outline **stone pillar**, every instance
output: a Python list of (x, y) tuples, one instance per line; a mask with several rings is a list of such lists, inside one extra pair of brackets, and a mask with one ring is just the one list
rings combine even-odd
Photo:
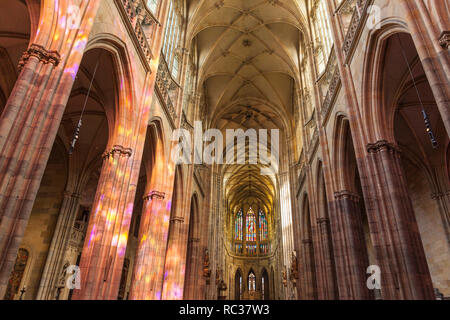
[(301, 299), (308, 300), (312, 300), (317, 299), (317, 294), (316, 290), (317, 286), (316, 279), (314, 273), (315, 273), (313, 247), (313, 243), (311, 239), (304, 239), (302, 241), (302, 245), (303, 267), (302, 265), (303, 273), (303, 282), (302, 280), (303, 288), (301, 289), (302, 295)]
[(109, 152), (105, 152), (103, 165), (95, 198), (90, 216), (89, 223), (80, 263), (81, 280), (81, 289), (74, 292), (73, 300), (113, 300), (117, 299), (127, 242), (133, 208), (135, 189), (131, 187), (130, 182), (131, 171), (134, 163), (131, 149), (116, 145)]
[(191, 238), (188, 245), (189, 247), (188, 254), (187, 258), (189, 262), (186, 268), (186, 276), (184, 286), (184, 294), (183, 298), (190, 300), (196, 300), (204, 298), (199, 294), (200, 290), (200, 281), (203, 277), (202, 276), (202, 263), (200, 245), (200, 238)]
[(319, 240), (321, 245), (321, 249), (319, 253), (320, 260), (323, 267), (322, 270), (323, 273), (322, 276), (323, 283), (320, 291), (322, 292), (321, 299), (330, 300), (337, 299), (336, 294), (335, 282), (334, 280), (336, 273), (332, 262), (333, 258), (333, 254), (331, 245), (331, 241), (330, 222), (328, 218), (322, 218), (317, 218), (318, 231), (317, 229)]
[[(60, 62), (60, 55), (54, 51), (49, 51), (37, 44), (32, 44), (24, 56), (26, 62), (13, 90), (0, 120), (0, 296), (3, 297), (11, 271), (14, 265), (17, 253), (25, 231), (28, 221), (51, 150), (51, 144), (46, 135), (55, 137), (60, 120), (48, 115), (53, 114), (56, 110), (51, 111), (52, 104), (48, 101), (39, 103), (49, 86), (48, 82), (54, 70)], [(42, 153), (38, 153), (38, 145), (43, 147)]]
[(170, 222), (171, 222), (169, 237), (165, 262), (163, 291), (162, 300), (179, 300), (183, 299), (184, 275), (185, 277), (187, 242), (187, 237), (189, 230), (189, 225), (185, 223), (184, 217), (173, 217)]
[(381, 273), (381, 290), (383, 299), (434, 299), (432, 282), (411, 201), (408, 194), (405, 177), (401, 166), (400, 151), (396, 146), (383, 140), (367, 146), (368, 158), (373, 184), (370, 188), (370, 201), (374, 204), (368, 206), (368, 218)]
[(49, 300), (54, 299), (54, 291), (63, 265), (68, 243), (72, 232), (79, 208), (80, 195), (75, 193), (66, 192), (63, 200), (56, 227), (45, 265), (36, 299)]
[(141, 224), (138, 241), (139, 241), (135, 260), (129, 299), (134, 300), (158, 300), (162, 298), (163, 275), (169, 228), (170, 220), (170, 208), (171, 202), (165, 200), (165, 193), (154, 190), (144, 197), (144, 203)]
[(367, 251), (365, 242), (361, 212), (360, 197), (356, 194), (345, 190), (335, 193), (335, 221), (333, 231), (334, 248), (339, 294), (339, 299), (346, 300), (354, 299), (359, 300), (365, 300), (369, 299), (369, 292), (366, 283), (367, 278), (366, 271), (369, 265)]
[(91, 30), (100, 0), (83, 0), (78, 2), (82, 19), (78, 30), (69, 30), (68, 25), (60, 22), (55, 25), (55, 21), (67, 21), (68, 6), (74, 3), (71, 0), (48, 2), (47, 6), (41, 6), (41, 19), (38, 33), (32, 36), (34, 42), (24, 54), (20, 63), (21, 72), (0, 118), (0, 297), (4, 296), (10, 274), (14, 265), (18, 249), (23, 237), (40, 184), (75, 77), (76, 71), (81, 61), (87, 38)]

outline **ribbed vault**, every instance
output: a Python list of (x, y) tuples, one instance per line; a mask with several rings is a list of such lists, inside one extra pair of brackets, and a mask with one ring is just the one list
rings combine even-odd
[[(296, 85), (299, 81), (299, 48), (303, 40), (302, 31), (302, 13), (299, 1), (257, 0), (205, 0), (203, 1), (191, 1), (189, 5), (192, 22), (187, 34), (197, 46), (199, 71), (199, 81), (197, 90), (203, 94), (204, 104), (202, 111), (210, 127), (221, 130), (225, 138), (226, 129), (279, 129), (285, 136), (290, 135), (295, 117), (296, 103)], [(264, 205), (269, 213), (273, 210), (273, 203), (276, 193), (276, 178), (260, 175), (260, 165), (228, 165), (223, 169), (225, 191), (229, 207), (232, 211), (244, 203), (257, 202)], [(236, 152), (244, 152), (248, 155), (248, 148)], [(270, 147), (270, 130), (268, 142)]]

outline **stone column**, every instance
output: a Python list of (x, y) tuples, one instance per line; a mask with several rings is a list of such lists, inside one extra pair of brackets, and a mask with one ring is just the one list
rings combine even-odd
[(167, 246), (167, 250), (165, 262), (163, 291), (162, 300), (179, 300), (183, 299), (183, 292), (186, 263), (187, 237), (189, 230), (189, 225), (185, 223), (184, 217), (176, 217), (171, 218), (171, 222), (169, 240)]
[(313, 243), (311, 239), (304, 239), (302, 241), (302, 245), (303, 267), (302, 265), (303, 273), (303, 287), (301, 291), (302, 293), (302, 299), (307, 300), (312, 300), (317, 299), (317, 292), (313, 289), (318, 287), (316, 281), (314, 274), (315, 270), (314, 265), (313, 247)]
[(72, 0), (51, 1), (41, 9), (41, 19), (38, 33), (32, 36), (34, 40), (20, 62), (21, 72), (0, 118), (0, 297), (4, 296), (8, 281), (40, 184), (75, 77), (76, 71), (81, 61), (87, 38), (91, 29), (101, 0), (83, 0), (78, 2), (82, 19), (78, 30), (69, 30), (68, 25), (64, 23), (55, 23), (55, 21), (67, 21), (68, 5), (73, 4)]
[(68, 5), (73, 4), (72, 0), (52, 1), (42, 8), (38, 34), (32, 36), (33, 42), (21, 59), (20, 66), (21, 72), (0, 118), (0, 297), (4, 295), (8, 281), (39, 187), (75, 77), (77, 67), (80, 63), (86, 43), (101, 0), (83, 0), (77, 3), (80, 8), (81, 21), (78, 30), (69, 30), (68, 25), (64, 23), (55, 23), (55, 21), (67, 21)]
[(189, 247), (187, 259), (190, 261), (188, 266), (186, 266), (186, 280), (184, 284), (184, 294), (183, 298), (190, 300), (200, 299), (204, 298), (197, 292), (200, 292), (200, 284), (199, 282), (202, 278), (202, 263), (200, 247), (200, 238), (191, 238), (188, 245)]
[(333, 233), (334, 247), (339, 294), (339, 298), (343, 300), (355, 299), (358, 300), (365, 300), (369, 299), (369, 292), (366, 283), (367, 278), (366, 271), (369, 265), (367, 252), (364, 235), (361, 212), (360, 199), (358, 195), (346, 190), (335, 193), (335, 221)]
[[(54, 114), (55, 110), (51, 111), (51, 101), (39, 102), (49, 86), (48, 82), (53, 72), (60, 62), (60, 55), (54, 51), (49, 51), (37, 44), (32, 44), (24, 56), (26, 62), (6, 105), (0, 121), (0, 296), (3, 297), (11, 271), (14, 265), (17, 253), (24, 234), (46, 165), (51, 150), (51, 144), (45, 134), (56, 136), (56, 131), (59, 125), (59, 120), (47, 115)], [(38, 154), (38, 146), (50, 145), (48, 149), (43, 148), (43, 152)]]
[(129, 299), (134, 300), (157, 300), (161, 299), (162, 293), (164, 265), (166, 252), (170, 220), (170, 201), (165, 200), (165, 193), (154, 190), (144, 197), (144, 203), (140, 230), (139, 235), (139, 241), (135, 260)]
[(60, 272), (63, 266), (68, 243), (72, 232), (79, 208), (80, 195), (75, 193), (66, 192), (64, 196), (55, 231), (52, 240), (44, 270), (37, 295), (37, 299), (50, 300), (54, 298), (54, 292)]
[(367, 146), (369, 167), (372, 174), (371, 178), (374, 183), (371, 187), (371, 200), (374, 205), (369, 205), (368, 216), (370, 227), (381, 272), (381, 290), (383, 299), (435, 299), (432, 283), (411, 201), (408, 194), (405, 177), (401, 166), (400, 151), (396, 146), (383, 140)]
[(321, 261), (323, 274), (322, 275), (323, 279), (322, 288), (322, 299), (328, 300), (332, 300), (337, 298), (335, 294), (336, 290), (334, 281), (335, 273), (334, 267), (332, 262), (333, 254), (331, 244), (330, 222), (328, 218), (322, 218), (317, 218), (318, 232), (319, 240), (321, 244), (321, 249), (319, 253)]
[(134, 202), (134, 189), (131, 185), (130, 178), (134, 162), (131, 149), (116, 145), (109, 152), (105, 152), (103, 165), (95, 198), (90, 216), (89, 223), (80, 263), (81, 280), (81, 289), (74, 292), (73, 300), (113, 300), (117, 299), (127, 242)]

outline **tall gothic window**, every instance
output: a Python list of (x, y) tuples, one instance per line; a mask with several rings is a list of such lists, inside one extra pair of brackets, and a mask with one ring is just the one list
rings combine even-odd
[(243, 216), (242, 209), (241, 209), (236, 216), (235, 221), (235, 240), (237, 240), (242, 241), (243, 239), (243, 229), (242, 231), (243, 223)]
[(182, 33), (181, 22), (181, 15), (180, 15), (176, 5), (178, 3), (174, 0), (171, 0), (169, 7), (169, 15), (167, 20), (167, 24), (165, 32), (164, 42), (163, 49), (163, 53), (167, 63), (169, 70), (171, 70), (172, 75), (174, 78), (178, 78), (179, 70), (179, 57), (178, 46), (181, 40)]
[(257, 215), (251, 206), (246, 212), (245, 214), (242, 208), (237, 212), (233, 219), (234, 225), (233, 243), (231, 245), (232, 250), (237, 254), (244, 254), (250, 256), (256, 256), (260, 254), (265, 255), (269, 253), (270, 249), (268, 226), (268, 222), (266, 214), (263, 209), (259, 209)]
[(328, 18), (326, 7), (325, 0), (315, 0), (313, 4), (312, 13), (312, 18), (313, 26), (316, 57), (318, 64), (319, 68), (319, 72), (324, 71), (326, 65), (330, 54), (333, 43), (332, 39), (331, 30)]
[(246, 216), (246, 241), (256, 242), (256, 216), (252, 208), (250, 208)]
[(264, 211), (263, 212), (260, 208), (259, 213), (259, 227), (260, 237), (260, 241), (263, 241), (268, 240), (268, 224)]

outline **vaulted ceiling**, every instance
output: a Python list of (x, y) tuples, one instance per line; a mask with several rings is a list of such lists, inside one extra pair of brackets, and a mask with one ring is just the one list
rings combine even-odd
[[(273, 129), (277, 128), (287, 133), (294, 127), (294, 113), (297, 106), (295, 94), (299, 76), (299, 48), (303, 40), (302, 11), (303, 1), (289, 0), (201, 0), (188, 2), (190, 15), (189, 20), (188, 37), (194, 40), (197, 46), (199, 70), (199, 81), (198, 90), (203, 93), (205, 104), (204, 113), (211, 127), (225, 131), (225, 129)], [(258, 166), (236, 166), (227, 167), (227, 196), (231, 202), (240, 202), (253, 197), (264, 201), (267, 206), (271, 206), (275, 192), (273, 182), (267, 177), (260, 175)]]

